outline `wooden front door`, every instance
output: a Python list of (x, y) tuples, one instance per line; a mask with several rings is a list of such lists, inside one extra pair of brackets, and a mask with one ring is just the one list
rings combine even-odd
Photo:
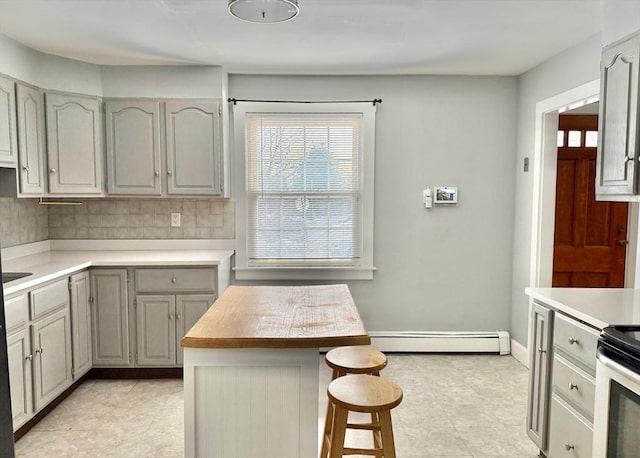
[(552, 283), (554, 287), (623, 287), (627, 244), (627, 230), (628, 204), (624, 202), (607, 202), (595, 200), (595, 180), (598, 115), (564, 115), (559, 118), (554, 251)]

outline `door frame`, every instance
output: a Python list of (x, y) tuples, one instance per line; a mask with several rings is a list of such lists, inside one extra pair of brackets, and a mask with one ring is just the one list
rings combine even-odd
[[(597, 79), (540, 101), (536, 103), (534, 139), (534, 151), (532, 161), (533, 177), (531, 239), (529, 282), (530, 287), (551, 287), (553, 270), (553, 249), (555, 225), (555, 209), (557, 166), (557, 143), (558, 121), (560, 110), (572, 109), (590, 103), (599, 101), (600, 87), (600, 80)], [(640, 215), (639, 202), (629, 202), (627, 237), (628, 241), (625, 265), (625, 288), (632, 288), (640, 284), (640, 270), (636, 262), (640, 257), (638, 239), (638, 231)], [(531, 314), (533, 299), (529, 297), (529, 318)], [(531, 343), (530, 326), (528, 326), (529, 333), (527, 342)]]

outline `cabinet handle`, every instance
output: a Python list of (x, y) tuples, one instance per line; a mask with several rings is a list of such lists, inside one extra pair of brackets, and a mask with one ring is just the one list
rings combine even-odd
[(565, 443), (565, 449), (568, 451), (574, 450), (575, 448), (575, 446), (571, 444), (567, 443)]
[(51, 168), (50, 171), (52, 173), (56, 173), (56, 169), (55, 168)]
[(578, 385), (576, 384), (574, 384), (570, 382), (568, 384), (569, 390), (574, 390), (574, 388), (577, 392), (578, 389)]
[(568, 340), (569, 344), (573, 345), (574, 344), (578, 345), (580, 344), (579, 340), (572, 337), (569, 337)]
[(633, 160), (633, 157), (631, 157), (627, 155), (626, 157), (625, 155), (625, 163)]
[(33, 355), (31, 354), (27, 356), (26, 355), (25, 360), (32, 361), (33, 359)]
[(38, 354), (42, 355), (43, 351), (43, 349), (41, 348), (37, 349), (34, 351)]
[(538, 346), (537, 351), (541, 353), (546, 353), (546, 350), (540, 347), (539, 348)]

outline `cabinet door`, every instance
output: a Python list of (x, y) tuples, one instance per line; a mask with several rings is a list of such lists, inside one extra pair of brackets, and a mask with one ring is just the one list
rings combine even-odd
[(92, 325), (92, 357), (94, 366), (126, 366), (130, 365), (129, 342), (127, 277), (126, 269), (95, 269), (90, 272), (91, 286), (91, 297), (92, 309), (91, 313)]
[(48, 178), (49, 192), (53, 194), (98, 194), (102, 192), (102, 151), (100, 102), (95, 99), (47, 93), (45, 97), (47, 129), (47, 148), (49, 173)]
[(221, 163), (220, 111), (220, 104), (216, 102), (209, 102), (193, 103), (172, 101), (165, 104), (166, 123), (167, 153), (167, 189), (169, 194), (212, 195), (220, 195)]
[(32, 358), (30, 337), (27, 327), (8, 336), (7, 341), (7, 349), (11, 404), (13, 420), (13, 427), (14, 431), (26, 422), (31, 416), (33, 411), (32, 404)]
[(161, 195), (160, 173), (161, 169), (160, 126), (160, 115), (159, 102), (139, 101), (107, 101), (105, 104), (106, 120), (107, 170), (107, 189), (109, 194), (152, 195)]
[(18, 152), (20, 184), (20, 193), (25, 194), (44, 194), (44, 145), (42, 93), (37, 89), (18, 83), (16, 87), (17, 99)]
[(176, 311), (175, 296), (146, 296), (140, 295), (136, 297), (137, 335), (137, 364), (143, 366), (162, 366), (175, 365), (176, 361), (175, 336), (176, 331), (175, 322), (175, 315)]
[(184, 336), (212, 305), (215, 300), (215, 295), (178, 295), (176, 298), (176, 345), (177, 365), (183, 365), (183, 350), (181, 344), (181, 340)]
[(0, 165), (14, 167), (17, 165), (17, 127), (15, 97), (15, 81), (0, 76)]
[(71, 276), (71, 321), (73, 336), (73, 379), (77, 379), (83, 375), (91, 368), (92, 364), (91, 327), (91, 318), (89, 302), (89, 278), (88, 271)]
[(638, 157), (636, 153), (637, 144), (638, 100), (640, 36), (635, 36), (629, 40), (604, 49), (601, 63), (601, 93), (599, 124), (599, 137), (596, 186), (596, 193), (601, 195), (612, 194), (633, 194), (636, 190), (636, 174)]
[(534, 302), (530, 319), (531, 332), (529, 376), (529, 391), (527, 421), (527, 431), (529, 436), (538, 447), (544, 452), (547, 448), (549, 399), (551, 383), (550, 378), (550, 368), (552, 341), (552, 328), (553, 313), (549, 308)]
[(36, 411), (42, 408), (72, 384), (71, 327), (70, 329), (69, 309), (64, 309), (48, 317), (38, 321), (32, 325), (32, 338), (34, 354), (34, 406)]

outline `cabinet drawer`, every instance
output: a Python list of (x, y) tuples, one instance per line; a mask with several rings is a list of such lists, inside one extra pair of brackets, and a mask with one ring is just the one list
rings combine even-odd
[(215, 268), (161, 268), (157, 269), (136, 269), (136, 292), (184, 292), (211, 291), (215, 292), (216, 283)]
[(558, 313), (554, 328), (554, 345), (563, 351), (568, 355), (580, 361), (595, 372), (596, 356), (598, 333), (594, 330), (574, 320), (568, 318)]
[(592, 458), (592, 447), (593, 433), (591, 425), (583, 418), (575, 412), (554, 393), (551, 401), (550, 424), (549, 449), (549, 456), (555, 458), (561, 457), (574, 458)]
[(69, 306), (69, 292), (68, 281), (66, 278), (30, 292), (30, 307), (31, 319), (35, 319), (57, 309)]
[(553, 381), (554, 389), (566, 399), (572, 402), (588, 419), (592, 421), (594, 408), (595, 394), (595, 380), (590, 375), (573, 365), (568, 361), (556, 354), (553, 361)]
[(16, 330), (25, 325), (28, 320), (28, 303), (26, 293), (18, 296), (11, 298), (5, 300), (5, 322), (7, 333)]

